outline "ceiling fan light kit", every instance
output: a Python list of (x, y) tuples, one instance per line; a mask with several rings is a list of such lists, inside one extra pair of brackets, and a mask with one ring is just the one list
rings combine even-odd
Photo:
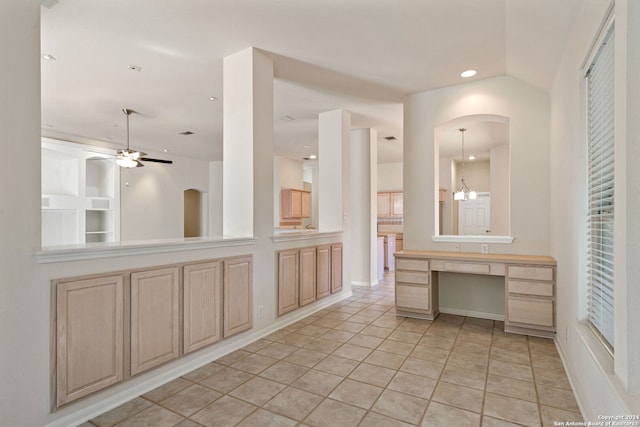
[(129, 139), (129, 117), (132, 113), (136, 113), (136, 111), (124, 107), (122, 110), (126, 117), (126, 137), (127, 145), (126, 149), (117, 150), (116, 164), (121, 167), (125, 168), (144, 167), (142, 161), (150, 161), (159, 163), (172, 164), (172, 160), (165, 160), (149, 158), (145, 158), (146, 153), (130, 149)]

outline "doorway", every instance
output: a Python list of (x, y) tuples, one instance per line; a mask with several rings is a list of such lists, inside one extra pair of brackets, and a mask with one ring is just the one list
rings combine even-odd
[(206, 232), (206, 218), (205, 211), (206, 206), (205, 193), (195, 189), (188, 189), (184, 191), (184, 237), (202, 237)]
[(486, 235), (490, 233), (490, 193), (478, 193), (476, 200), (463, 200), (459, 201), (458, 212), (458, 235)]

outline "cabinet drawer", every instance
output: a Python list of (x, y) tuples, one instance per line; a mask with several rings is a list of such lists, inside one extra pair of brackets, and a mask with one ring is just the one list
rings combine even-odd
[(408, 270), (425, 271), (429, 271), (429, 261), (427, 260), (412, 259), (402, 258), (396, 258), (396, 268), (400, 270)]
[(553, 308), (553, 301), (533, 298), (528, 298), (508, 297), (507, 302), (508, 322), (512, 322), (547, 327), (553, 327), (554, 323)]
[(554, 287), (553, 283), (543, 282), (522, 281), (518, 280), (513, 280), (509, 279), (507, 285), (507, 289), (509, 293), (515, 293), (531, 295), (552, 297), (554, 294)]
[(429, 283), (429, 272), (405, 271), (401, 271), (397, 269), (395, 278), (397, 283), (406, 282), (406, 283), (425, 284), (425, 285)]
[(537, 280), (554, 281), (554, 272), (552, 267), (545, 267), (537, 266), (533, 267), (517, 266), (508, 266), (508, 277), (516, 279), (528, 279)]
[(396, 306), (399, 308), (426, 311), (430, 311), (431, 307), (430, 302), (430, 287), (404, 285), (396, 285)]

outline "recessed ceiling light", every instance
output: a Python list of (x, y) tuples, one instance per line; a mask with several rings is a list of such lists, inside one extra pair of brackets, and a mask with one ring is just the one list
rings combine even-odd
[(475, 160), (476, 157), (474, 155), (470, 155), (469, 157), (468, 155), (468, 160)]
[(310, 148), (310, 145), (304, 145), (304, 148)]
[(477, 73), (477, 71), (472, 69), (470, 69), (461, 73), (460, 76), (464, 78), (467, 78), (475, 76)]
[(217, 101), (218, 99), (218, 98), (214, 96), (210, 96), (209, 99), (211, 101)]
[(137, 71), (137, 72), (141, 71), (141, 67), (136, 65), (130, 64), (128, 67), (129, 70), (133, 71)]
[(163, 151), (163, 152), (168, 153), (169, 151), (169, 150), (165, 148)]
[(49, 54), (43, 54), (42, 53), (41, 58), (45, 60), (56, 61), (56, 59), (53, 55)]
[(309, 156), (310, 160), (311, 158), (312, 160), (317, 158), (317, 156), (313, 154)]

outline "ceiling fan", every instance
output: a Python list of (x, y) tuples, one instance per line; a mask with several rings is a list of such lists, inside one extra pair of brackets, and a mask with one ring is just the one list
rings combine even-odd
[(145, 161), (168, 164), (172, 164), (174, 161), (145, 157), (146, 153), (130, 149), (129, 140), (129, 116), (134, 113), (136, 113), (136, 111), (126, 108), (121, 109), (126, 116), (126, 127), (127, 145), (126, 149), (118, 150), (116, 154), (116, 163), (120, 166), (126, 168), (143, 167), (143, 163)]

